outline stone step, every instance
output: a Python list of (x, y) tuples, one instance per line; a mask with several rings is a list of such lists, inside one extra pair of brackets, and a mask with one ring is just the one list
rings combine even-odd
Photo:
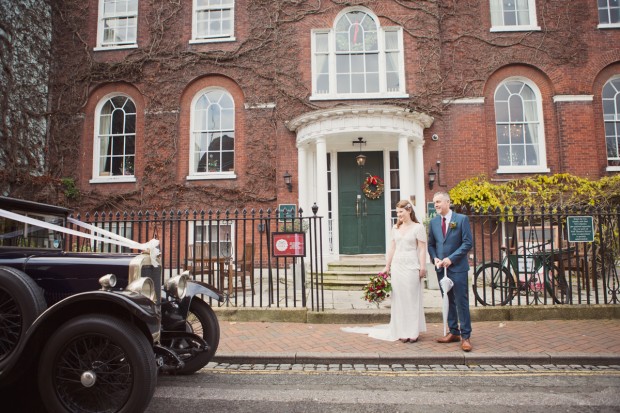
[(360, 289), (369, 282), (369, 277), (377, 273), (361, 274), (343, 274), (323, 273), (323, 285), (325, 289), (330, 290), (348, 290), (346, 289), (355, 290)]
[(360, 275), (377, 275), (382, 268), (375, 267), (349, 268), (343, 268), (340, 267), (336, 268), (328, 268), (324, 273), (341, 274)]
[(359, 290), (360, 292), (360, 297), (363, 295), (362, 286), (352, 285), (335, 285), (331, 284), (329, 285), (324, 285), (324, 290), (346, 291), (354, 291)]
[(342, 261), (357, 261), (364, 260), (373, 261), (371, 260), (380, 261), (385, 261), (385, 254), (364, 254), (362, 255), (340, 255), (339, 260)]
[(328, 271), (341, 272), (350, 272), (354, 273), (361, 272), (373, 272), (377, 273), (385, 267), (385, 260), (369, 259), (363, 259), (359, 260), (341, 260), (333, 262), (327, 264)]
[(376, 274), (380, 271), (385, 267), (385, 263), (379, 264), (364, 265), (356, 264), (328, 264), (327, 272), (335, 272), (342, 273), (342, 272), (355, 274), (358, 273), (372, 273)]
[(323, 275), (323, 285), (326, 290), (361, 290), (368, 282), (370, 277), (379, 273), (385, 266), (385, 254), (367, 254), (365, 255), (358, 255), (340, 256), (340, 260), (328, 263), (327, 270)]
[(360, 282), (367, 283), (371, 275), (376, 275), (375, 273), (363, 274), (334, 273), (330, 272), (331, 273), (323, 273), (323, 282), (334, 282), (341, 281), (356, 282)]

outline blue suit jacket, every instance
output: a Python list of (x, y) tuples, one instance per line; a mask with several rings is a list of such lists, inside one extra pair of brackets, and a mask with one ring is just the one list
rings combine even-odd
[(472, 247), (473, 243), (471, 230), (468, 217), (464, 215), (452, 212), (451, 222), (447, 224), (447, 233), (445, 239), (443, 235), (441, 225), (441, 217), (438, 213), (430, 222), (429, 228), (428, 247), (429, 254), (431, 258), (431, 263), (436, 258), (442, 259), (448, 257), (452, 263), (448, 268), (448, 272), (467, 272), (469, 269), (469, 264), (467, 254)]

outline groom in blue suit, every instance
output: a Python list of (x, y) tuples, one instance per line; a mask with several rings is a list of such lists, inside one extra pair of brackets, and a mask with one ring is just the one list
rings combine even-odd
[(439, 282), (443, 277), (446, 268), (448, 277), (455, 283), (448, 293), (449, 304), (448, 321), (450, 332), (443, 337), (436, 340), (440, 343), (447, 343), (461, 341), (462, 350), (468, 352), (473, 349), (470, 341), (471, 327), (468, 292), (468, 278), (469, 264), (467, 255), (473, 244), (469, 221), (467, 216), (453, 212), (450, 208), (450, 198), (447, 192), (436, 192), (433, 198), (435, 209), (437, 214), (430, 222), (428, 241), (428, 250), (435, 267)]

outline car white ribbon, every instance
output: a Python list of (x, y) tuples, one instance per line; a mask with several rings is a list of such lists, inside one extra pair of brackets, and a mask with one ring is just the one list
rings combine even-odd
[(91, 234), (86, 233), (29, 217), (2, 209), (0, 209), (0, 217), (4, 217), (13, 220), (63, 233), (81, 237), (101, 242), (114, 244), (120, 246), (143, 251), (150, 255), (153, 266), (158, 267), (159, 263), (158, 258), (160, 254), (159, 245), (159, 240), (153, 239), (145, 243), (140, 243), (87, 223), (71, 218), (67, 218), (68, 222), (91, 231)]

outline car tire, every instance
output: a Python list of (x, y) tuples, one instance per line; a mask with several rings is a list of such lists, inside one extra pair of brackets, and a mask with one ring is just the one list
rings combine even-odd
[(212, 308), (205, 302), (198, 298), (194, 297), (191, 302), (188, 315), (186, 321), (186, 331), (194, 333), (204, 339), (209, 344), (209, 351), (199, 353), (188, 358), (183, 358), (185, 365), (174, 373), (176, 374), (185, 375), (194, 373), (208, 364), (215, 354), (219, 345), (220, 335), (220, 329), (218, 320), (216, 315)]
[(78, 316), (60, 326), (49, 339), (41, 355), (38, 372), (38, 383), (43, 402), (51, 412), (114, 412), (131, 413), (145, 411), (153, 395), (157, 381), (157, 368), (153, 348), (149, 341), (137, 327), (123, 320), (110, 316), (98, 314)]
[(21, 271), (10, 267), (0, 266), (0, 330), (1, 334), (0, 345), (0, 362), (9, 357), (16, 347), (30, 326), (47, 307), (42, 290), (33, 279)]

